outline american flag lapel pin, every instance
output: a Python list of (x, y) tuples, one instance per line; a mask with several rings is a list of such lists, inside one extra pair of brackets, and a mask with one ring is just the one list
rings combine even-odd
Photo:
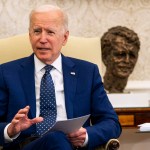
[(75, 72), (70, 72), (71, 75), (75, 75)]

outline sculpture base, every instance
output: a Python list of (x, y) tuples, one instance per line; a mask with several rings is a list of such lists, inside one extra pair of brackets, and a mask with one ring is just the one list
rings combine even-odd
[(116, 94), (108, 94), (108, 96), (118, 116), (122, 127), (137, 127), (137, 125), (147, 122), (150, 122), (150, 93), (120, 93)]
[(109, 98), (109, 99), (112, 104), (114, 108), (123, 108), (138, 107), (149, 107), (150, 105), (150, 93), (119, 93), (115, 94), (117, 93), (113, 94), (113, 93), (111, 94), (107, 94)]

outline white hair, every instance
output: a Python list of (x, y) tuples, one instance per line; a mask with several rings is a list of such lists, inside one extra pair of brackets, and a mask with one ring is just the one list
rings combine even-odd
[(66, 32), (68, 29), (68, 17), (65, 11), (63, 11), (60, 7), (52, 5), (42, 5), (38, 7), (37, 7), (31, 11), (30, 16), (29, 14), (30, 23), (31, 25), (31, 21), (32, 15), (36, 12), (41, 12), (56, 11), (60, 11), (62, 14), (63, 25)]

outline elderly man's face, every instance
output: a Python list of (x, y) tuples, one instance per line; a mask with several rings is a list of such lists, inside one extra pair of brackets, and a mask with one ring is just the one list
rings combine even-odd
[(61, 49), (66, 43), (69, 35), (69, 31), (65, 31), (64, 28), (63, 24), (62, 17), (61, 13), (58, 11), (48, 11), (46, 12), (37, 12), (32, 15), (31, 22), (29, 30), (30, 40), (33, 50), (33, 51), (39, 60), (46, 64), (51, 64), (57, 59), (60, 54)]
[(119, 37), (118, 37), (114, 43), (113, 50), (112, 48), (111, 53), (107, 60), (108, 61), (107, 68), (108, 69), (112, 72), (113, 75), (118, 77), (121, 78), (125, 78), (129, 76), (132, 72), (134, 68), (137, 61), (138, 55), (138, 49), (131, 44), (133, 43), (127, 43), (123, 38)]

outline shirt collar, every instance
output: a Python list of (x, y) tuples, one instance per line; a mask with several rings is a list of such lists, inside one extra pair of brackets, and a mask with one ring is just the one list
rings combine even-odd
[[(45, 66), (47, 64), (45, 64), (39, 60), (36, 56), (35, 54), (34, 57), (35, 69), (35, 73), (37, 73), (42, 70)], [(62, 58), (61, 53), (59, 56), (51, 65), (57, 70), (61, 73), (62, 73)]]

